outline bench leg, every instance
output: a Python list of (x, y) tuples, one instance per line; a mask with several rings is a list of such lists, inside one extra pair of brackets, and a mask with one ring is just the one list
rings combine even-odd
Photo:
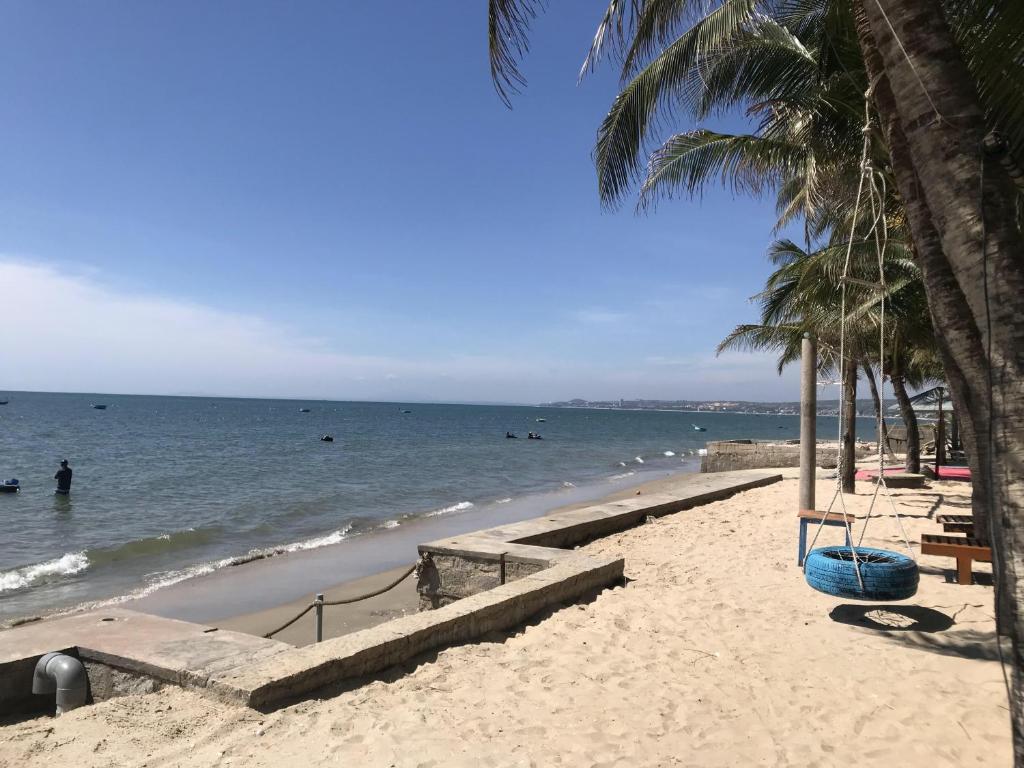
[(806, 548), (807, 520), (802, 518), (799, 523), (798, 557), (797, 565), (802, 567)]
[(957, 565), (958, 581), (960, 585), (969, 585), (973, 584), (972, 564), (972, 558), (964, 556), (957, 556)]

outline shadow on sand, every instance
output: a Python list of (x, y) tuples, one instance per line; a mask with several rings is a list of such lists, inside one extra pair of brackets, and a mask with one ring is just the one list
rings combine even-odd
[(943, 655), (989, 661), (998, 661), (1000, 657), (995, 632), (962, 628), (949, 632), (957, 623), (954, 617), (935, 609), (912, 605), (882, 605), (840, 604), (829, 613), (833, 621), (877, 632), (893, 641), (909, 647)]

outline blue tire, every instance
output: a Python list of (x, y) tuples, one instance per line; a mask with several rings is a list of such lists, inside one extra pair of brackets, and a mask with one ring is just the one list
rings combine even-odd
[[(897, 552), (865, 547), (856, 548), (858, 565), (854, 563), (850, 546), (832, 546), (815, 549), (806, 556), (804, 567), (806, 580), (809, 586), (820, 592), (838, 597), (871, 601), (890, 601), (908, 599), (916, 594), (919, 580), (918, 566), (913, 559)], [(859, 565), (860, 581), (855, 570)]]

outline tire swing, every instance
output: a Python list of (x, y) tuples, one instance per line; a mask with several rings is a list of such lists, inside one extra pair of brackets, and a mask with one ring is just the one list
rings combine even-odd
[[(855, 545), (842, 490), (842, 479), (837, 467), (836, 490), (826, 514), (822, 516), (804, 563), (805, 580), (810, 587), (822, 593), (841, 598), (884, 602), (908, 599), (916, 594), (919, 581), (919, 571), (906, 531), (885, 480), (885, 458), (881, 439), (884, 414), (880, 413), (878, 419), (878, 471), (876, 485), (860, 535)], [(840, 366), (845, 359), (846, 295), (848, 283), (866, 285), (878, 292), (880, 308), (879, 337), (879, 357), (881, 400), (884, 404), (885, 384), (885, 307), (887, 290), (884, 273), (884, 256), (887, 243), (887, 228), (884, 212), (885, 178), (879, 174), (882, 192), (878, 189), (868, 156), (870, 137), (870, 87), (865, 96), (865, 111), (864, 142), (860, 166), (861, 172), (840, 285), (841, 303), (840, 346), (839, 352)], [(874, 234), (878, 264), (879, 283), (875, 284), (849, 277), (851, 255), (865, 181), (869, 182), (873, 224), (865, 239)], [(861, 545), (880, 490), (884, 490), (902, 534), (909, 555)], [(814, 548), (814, 544), (837, 500), (843, 513), (848, 545)], [(839, 411), (839, 443), (841, 447), (844, 428), (843, 409)]]

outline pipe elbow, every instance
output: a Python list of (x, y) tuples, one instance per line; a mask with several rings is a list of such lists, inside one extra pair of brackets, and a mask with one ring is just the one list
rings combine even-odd
[(56, 712), (57, 716), (86, 704), (88, 689), (88, 678), (84, 665), (78, 659), (63, 653), (48, 653), (39, 659), (34, 670), (32, 690), (33, 694), (56, 694)]

